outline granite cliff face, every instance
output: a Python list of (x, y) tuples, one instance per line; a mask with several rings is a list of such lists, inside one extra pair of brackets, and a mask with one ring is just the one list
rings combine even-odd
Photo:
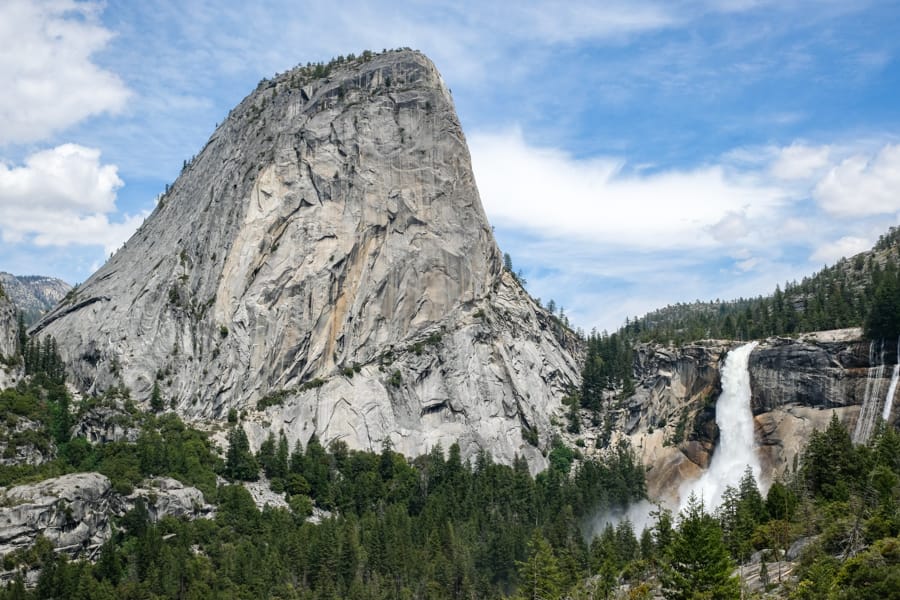
[(397, 51), (334, 66), (326, 77), (299, 68), (264, 82), (230, 114), (159, 202), (153, 214), (119, 252), (32, 330), (32, 335), (54, 335), (76, 385), (91, 393), (124, 383), (138, 400), (148, 401), (156, 382), (168, 404), (193, 421), (224, 419), (230, 409), (246, 414), (245, 427), (256, 445), (270, 429), (305, 442), (314, 431), (325, 443), (341, 438), (353, 447), (378, 448), (386, 438), (408, 455), (460, 439), (467, 454), (484, 447), (502, 461), (524, 453), (536, 468), (544, 463), (538, 449), (523, 442), (522, 430), (549, 437), (550, 415), (569, 386), (578, 383), (578, 344), (506, 274), (476, 189), (465, 140), (448, 91), (432, 62), (417, 52)]
[(27, 323), (33, 323), (55, 306), (73, 287), (60, 279), (44, 276), (17, 276), (4, 272), (0, 272), (0, 284), (15, 305), (23, 314)]
[[(879, 371), (880, 357), (872, 363), (869, 341), (863, 340), (859, 328), (802, 335), (797, 339), (771, 338), (762, 342), (750, 355), (749, 370), (756, 437), (764, 481), (770, 481), (792, 466), (814, 429), (825, 430), (834, 411), (853, 431), (867, 395), (880, 416), (891, 375), (889, 368)], [(635, 356), (636, 393), (610, 413), (616, 437), (628, 437), (648, 468), (648, 490), (652, 498), (673, 497), (682, 481), (698, 477), (708, 465), (717, 443), (716, 402), (721, 391), (720, 367), (727, 352), (739, 343), (720, 341), (707, 341), (679, 348), (648, 344), (638, 347)], [(885, 356), (889, 365), (893, 356)]]
[(16, 307), (11, 301), (4, 288), (0, 285), (0, 389), (12, 386), (22, 376), (22, 365), (18, 355), (18, 338), (19, 334), (18, 321), (18, 315)]

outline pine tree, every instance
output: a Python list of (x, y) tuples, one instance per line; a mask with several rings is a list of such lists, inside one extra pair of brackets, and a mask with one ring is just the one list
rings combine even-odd
[(153, 412), (161, 412), (164, 408), (164, 403), (162, 397), (161, 392), (158, 381), (154, 381), (154, 383), (151, 394), (150, 403), (150, 407)]
[(258, 464), (250, 449), (249, 441), (241, 425), (235, 425), (228, 434), (229, 447), (226, 456), (225, 470), (226, 476), (234, 480), (255, 481), (258, 477)]
[(557, 559), (550, 545), (536, 529), (528, 544), (528, 556), (524, 562), (517, 561), (520, 585), (518, 597), (530, 600), (555, 600), (561, 597), (562, 591), (562, 576)]
[(663, 576), (665, 598), (672, 600), (697, 600), (709, 598), (720, 600), (736, 599), (740, 597), (739, 579), (731, 576), (734, 567), (724, 543), (721, 529), (715, 519), (705, 512), (703, 502), (692, 493), (686, 509), (682, 512), (676, 536), (670, 548), (669, 562)]

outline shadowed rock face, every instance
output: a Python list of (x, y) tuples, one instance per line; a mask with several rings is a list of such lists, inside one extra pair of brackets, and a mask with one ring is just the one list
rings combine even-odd
[[(504, 461), (524, 452), (536, 466), (543, 461), (536, 449), (522, 443), (523, 426), (549, 436), (549, 415), (568, 386), (578, 383), (577, 344), (503, 272), (499, 253), (479, 199), (464, 138), (449, 93), (433, 64), (419, 52), (399, 51), (336, 67), (327, 78), (310, 79), (297, 70), (264, 82), (229, 115), (134, 236), (70, 298), (34, 328), (33, 333), (54, 335), (78, 387), (94, 392), (124, 383), (138, 400), (148, 401), (155, 381), (181, 414), (196, 420), (223, 418), (230, 408), (249, 411), (245, 425), (255, 445), (270, 430), (284, 430), (293, 443), (316, 432), (324, 442), (341, 438), (353, 447), (378, 447), (388, 437), (397, 449), (412, 454), (460, 439), (466, 453), (484, 447)], [(278, 398), (265, 414), (254, 412), (261, 398)]]
[(18, 322), (16, 308), (7, 296), (4, 288), (0, 288), (0, 327), (0, 389), (13, 386), (22, 374), (22, 366), (17, 358), (18, 346)]

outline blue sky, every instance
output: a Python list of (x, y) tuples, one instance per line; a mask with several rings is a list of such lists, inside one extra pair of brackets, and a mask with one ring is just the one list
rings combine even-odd
[(431, 56), (451, 89), (469, 142), (482, 199), (501, 247), (524, 272), (533, 295), (562, 304), (573, 323), (583, 328), (614, 329), (626, 318), (669, 303), (760, 294), (868, 247), (900, 217), (900, 6), (897, 2), (722, 0), (650, 2), (313, 2), (147, 1), (4, 0), (0, 5), (0, 188), (0, 271), (56, 275), (72, 283), (84, 280), (138, 225), (186, 159), (200, 150), (215, 126), (261, 79), (299, 64), (368, 49), (410, 46)]

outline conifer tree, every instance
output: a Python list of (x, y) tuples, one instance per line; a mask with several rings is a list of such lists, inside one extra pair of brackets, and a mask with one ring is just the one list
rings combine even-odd
[(686, 508), (682, 513), (676, 535), (670, 548), (669, 563), (663, 574), (664, 596), (670, 600), (698, 600), (708, 598), (723, 600), (740, 598), (739, 580), (731, 575), (734, 566), (723, 541), (722, 532), (716, 520), (705, 512), (703, 502), (692, 493)]
[(558, 561), (550, 545), (537, 529), (528, 543), (528, 558), (522, 562), (517, 561), (520, 584), (518, 598), (530, 600), (556, 600), (561, 597), (562, 589), (562, 575), (559, 568)]

